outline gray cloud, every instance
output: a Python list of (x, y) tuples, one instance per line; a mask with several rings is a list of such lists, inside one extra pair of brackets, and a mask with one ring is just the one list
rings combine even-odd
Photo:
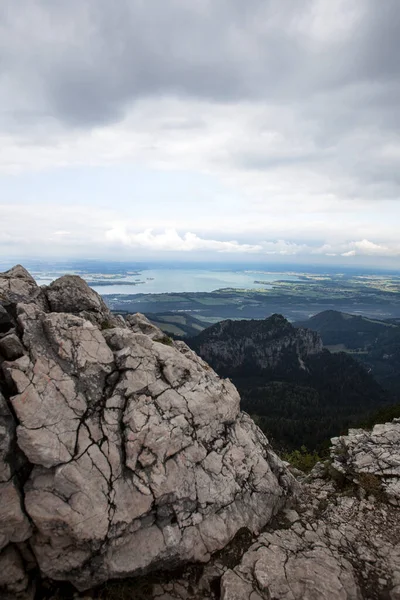
[[(310, 0), (220, 0), (216, 2), (209, 0), (154, 0), (150, 2), (139, 0), (68, 0), (3, 0), (0, 9), (1, 86), (10, 90), (2, 95), (16, 111), (38, 111), (67, 124), (88, 127), (120, 119), (129, 104), (146, 95), (173, 94), (224, 102), (246, 100), (304, 103), (309, 109), (311, 98), (317, 111), (326, 106), (326, 94), (348, 93), (352, 104), (352, 90), (347, 88), (356, 84), (377, 87), (381, 84), (396, 84), (399, 73), (399, 42), (398, 31), (400, 10), (397, 0), (364, 0), (353, 3), (336, 3), (343, 11), (332, 17), (328, 11), (327, 20), (337, 18), (338, 23), (322, 23), (321, 14), (332, 4), (327, 0), (317, 2)], [(377, 103), (391, 106), (391, 118), (398, 118), (395, 102), (398, 90), (387, 88), (388, 92), (367, 90), (364, 101), (375, 109)], [(343, 110), (343, 103), (335, 108), (333, 97), (329, 107), (345, 127), (352, 117)], [(363, 113), (363, 99), (356, 93), (357, 110)]]

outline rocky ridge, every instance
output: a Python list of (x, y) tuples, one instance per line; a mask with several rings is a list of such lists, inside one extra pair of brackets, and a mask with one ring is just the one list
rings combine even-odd
[(375, 426), (372, 431), (350, 430), (348, 435), (333, 440), (330, 462), (317, 465), (305, 483), (296, 510), (286, 510), (279, 527), (261, 534), (245, 554), (238, 566), (224, 574), (221, 584), (223, 600), (260, 600), (284, 598), (288, 600), (361, 600), (400, 599), (400, 419), (394, 422)]
[(126, 319), (112, 315), (102, 300), (79, 276), (65, 276), (41, 289), (23, 267), (18, 266), (0, 275), (0, 588), (1, 598), (33, 599), (36, 581), (67, 581), (82, 591), (111, 579), (134, 576), (158, 569), (170, 569), (189, 562), (207, 562), (213, 553), (225, 547), (242, 527), (257, 534), (298, 489), (294, 478), (272, 450), (266, 438), (247, 415), (240, 412), (238, 392), (230, 382), (219, 378), (211, 368), (182, 342), (173, 342), (141, 315), (133, 315)]
[(226, 320), (209, 327), (195, 337), (189, 340), (192, 347), (220, 373), (228, 372), (238, 374), (244, 369), (252, 371), (277, 370), (288, 361), (288, 357), (292, 357), (296, 369), (305, 369), (304, 362), (308, 356), (320, 353), (324, 347), (318, 334), (310, 330), (293, 327), (283, 316), (276, 314), (263, 320), (246, 320), (238, 321)]
[[(376, 426), (372, 431), (350, 430), (348, 435), (333, 440), (330, 460), (318, 464), (307, 478), (302, 477), (302, 488), (295, 505), (288, 507), (253, 540), (240, 540), (241, 549), (232, 562), (230, 555), (218, 556), (205, 566), (195, 581), (190, 570), (168, 583), (154, 585), (151, 597), (158, 600), (196, 600), (203, 598), (236, 600), (400, 600), (400, 489), (400, 419), (394, 422)], [(218, 587), (211, 585), (218, 577)]]

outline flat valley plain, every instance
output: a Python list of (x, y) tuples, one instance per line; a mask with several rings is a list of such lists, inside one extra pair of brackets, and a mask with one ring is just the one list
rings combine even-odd
[[(66, 273), (78, 274), (103, 296), (106, 302), (113, 311), (125, 313), (143, 312), (165, 330), (178, 336), (194, 335), (211, 324), (224, 319), (263, 319), (274, 313), (282, 314), (291, 321), (300, 321), (324, 310), (333, 310), (380, 319), (400, 318), (400, 271), (385, 271), (350, 268), (300, 267), (296, 265), (227, 265), (149, 264), (100, 261), (77, 260), (66, 262), (24, 261), (40, 285), (45, 284)], [(15, 262), (0, 262), (1, 270), (12, 267)]]
[(105, 295), (105, 300), (112, 310), (126, 312), (140, 312), (145, 313), (165, 329), (176, 335), (192, 335), (203, 328), (222, 319), (263, 319), (274, 313), (282, 314), (291, 321), (302, 320), (322, 311), (333, 310), (380, 319), (400, 318), (400, 276), (387, 274), (360, 275), (339, 273), (319, 274), (296, 273), (297, 281), (278, 279), (261, 289), (222, 288), (213, 292), (115, 295)]

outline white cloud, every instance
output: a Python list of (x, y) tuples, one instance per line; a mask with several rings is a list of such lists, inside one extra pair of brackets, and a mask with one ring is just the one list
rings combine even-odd
[(316, 255), (335, 256), (340, 255), (344, 257), (377, 255), (388, 256), (400, 256), (400, 245), (396, 244), (389, 246), (377, 244), (366, 239), (344, 243), (330, 244), (314, 247), (307, 244), (301, 244), (285, 240), (269, 241), (259, 241), (255, 244), (241, 243), (236, 240), (225, 241), (200, 237), (197, 233), (189, 232), (181, 234), (174, 228), (166, 229), (160, 232), (155, 232), (151, 227), (141, 232), (131, 232), (122, 224), (116, 224), (105, 232), (105, 238), (110, 243), (132, 248), (140, 248), (156, 252), (162, 251), (179, 252), (207, 252), (291, 256), (312, 254)]
[(363, 256), (390, 256), (394, 257), (400, 255), (400, 244), (392, 244), (390, 245), (378, 244), (365, 239), (358, 241), (353, 241), (345, 245), (350, 249), (345, 251), (340, 254), (343, 256), (354, 256), (358, 255)]
[[(371, 163), (382, 167), (383, 160), (400, 161), (400, 155), (382, 156), (381, 144), (391, 144), (390, 138), (367, 128), (362, 136), (351, 131), (331, 145), (320, 145), (318, 126), (294, 106), (254, 103), (218, 104), (164, 97), (139, 101), (132, 107), (123, 121), (87, 130), (70, 131), (50, 126), (43, 137), (28, 131), (4, 137), (0, 146), (0, 169), (3, 173), (0, 194), (6, 199), (13, 182), (27, 178), (26, 188), (16, 190), (15, 199), (23, 202), (9, 213), (18, 212), (8, 230), (15, 237), (23, 228), (33, 237), (32, 219), (36, 223), (37, 247), (44, 246), (49, 238), (64, 243), (65, 251), (75, 252), (76, 239), (87, 255), (97, 251), (111, 222), (123, 221), (126, 231), (119, 232), (120, 248), (156, 249), (174, 248), (176, 252), (213, 251), (226, 254), (253, 254), (326, 256), (354, 251), (357, 256), (385, 257), (398, 256), (392, 248), (398, 237), (396, 224), (400, 219), (400, 204), (391, 199), (397, 188), (386, 175), (367, 185), (362, 181)], [(49, 206), (44, 207), (34, 178), (51, 182), (52, 189), (48, 192)], [(149, 177), (148, 172), (159, 186), (151, 195), (138, 186), (139, 179)], [(130, 180), (119, 180), (118, 165), (124, 165), (135, 173)], [(350, 245), (353, 239), (370, 241), (387, 249)], [(97, 172), (109, 182), (102, 190), (91, 173)], [(80, 190), (80, 174), (93, 180)], [(174, 229), (178, 237), (154, 232)], [(99, 209), (88, 205), (97, 195)], [(68, 177), (71, 182), (66, 190), (63, 180)], [(33, 210), (25, 210), (27, 198)], [(187, 182), (177, 192), (180, 180)]]
[(384, 245), (374, 243), (366, 239), (364, 239), (360, 241), (351, 242), (350, 245), (355, 247), (354, 248), (358, 251), (365, 254), (382, 254), (391, 253), (393, 250)]
[(339, 254), (344, 257), (361, 256), (380, 256), (395, 257), (400, 255), (400, 243), (395, 242), (384, 244), (375, 243), (367, 239), (361, 239), (363, 240), (352, 241), (343, 243), (339, 242), (332, 244), (325, 244), (322, 246), (316, 248), (311, 252), (314, 254), (323, 254), (327, 256), (334, 256)]
[[(2, 225), (0, 236), (0, 252), (4, 257), (19, 250), (19, 256), (45, 255), (95, 257), (141, 257), (160, 255), (164, 253), (183, 253), (187, 256), (202, 256), (223, 255), (227, 258), (235, 256), (301, 257), (305, 260), (320, 260), (324, 257), (365, 257), (365, 261), (372, 259), (381, 261), (385, 258), (393, 260), (400, 255), (400, 244), (395, 230), (391, 231), (376, 219), (376, 225), (355, 227), (351, 220), (343, 220), (340, 231), (328, 221), (297, 215), (296, 222), (277, 216), (266, 218), (250, 214), (242, 214), (242, 223), (238, 223), (237, 216), (226, 210), (226, 215), (211, 204), (195, 220), (181, 210), (180, 218), (165, 219), (160, 206), (152, 218), (144, 214), (139, 214), (136, 205), (121, 219), (121, 207), (116, 203), (114, 210), (80, 205), (59, 205), (57, 210), (53, 210), (51, 204), (0, 204), (0, 218)], [(357, 239), (352, 236), (357, 229), (365, 235)], [(171, 209), (167, 203), (167, 214)], [(153, 220), (153, 227), (148, 226)]]
[(206, 251), (221, 253), (280, 255), (295, 255), (310, 251), (306, 245), (283, 240), (271, 241), (260, 241), (255, 244), (241, 243), (236, 240), (227, 241), (204, 238), (192, 232), (181, 234), (174, 228), (166, 229), (162, 232), (155, 232), (150, 228), (140, 232), (129, 232), (123, 224), (115, 224), (112, 229), (107, 230), (105, 234), (106, 240), (111, 243), (134, 248), (142, 248), (153, 251), (197, 252)]
[(106, 232), (106, 240), (113, 243), (119, 243), (133, 248), (138, 247), (154, 251), (175, 251), (179, 252), (210, 251), (225, 253), (259, 253), (262, 249), (262, 245), (246, 244), (241, 244), (236, 241), (221, 241), (210, 239), (203, 239), (191, 232), (187, 232), (181, 236), (175, 229), (167, 229), (161, 233), (154, 233), (151, 228), (139, 233), (128, 233), (124, 227), (120, 226), (116, 226)]

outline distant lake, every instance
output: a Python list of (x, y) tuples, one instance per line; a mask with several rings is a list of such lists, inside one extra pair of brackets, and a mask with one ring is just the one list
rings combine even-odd
[[(97, 285), (90, 280), (95, 279), (86, 273), (83, 277), (89, 281), (92, 288), (102, 295), (132, 294), (143, 293), (204, 292), (211, 292), (222, 288), (259, 289), (269, 287), (272, 282), (283, 279), (297, 282), (298, 277), (292, 274), (280, 273), (265, 273), (261, 271), (243, 271), (187, 269), (174, 269), (147, 269), (139, 271), (133, 275), (124, 274), (115, 278), (119, 281), (115, 285), (109, 284), (103, 280), (101, 285)], [(60, 276), (59, 271), (54, 277), (48, 272), (41, 274), (35, 274), (36, 279), (39, 284), (49, 284), (56, 276)], [(256, 280), (267, 284), (254, 283)]]

